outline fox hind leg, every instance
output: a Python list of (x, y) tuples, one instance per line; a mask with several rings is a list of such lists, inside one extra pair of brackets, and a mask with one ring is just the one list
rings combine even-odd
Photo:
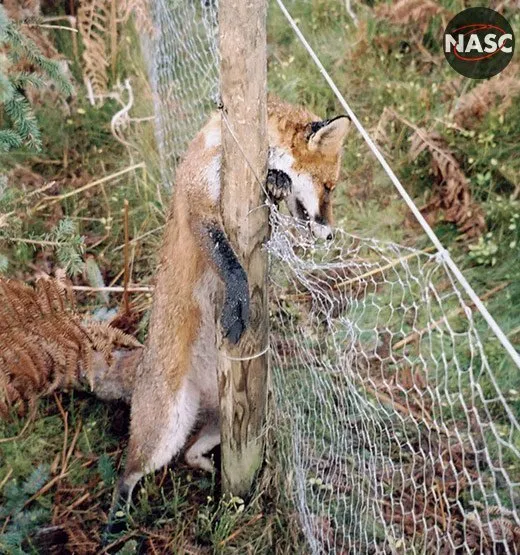
[(207, 455), (213, 448), (220, 444), (220, 428), (218, 418), (215, 416), (203, 426), (197, 435), (195, 442), (188, 448), (185, 454), (185, 460), (187, 464), (193, 468), (197, 468), (212, 473), (215, 469), (213, 462)]
[(131, 434), (125, 471), (123, 476), (125, 484), (131, 491), (139, 479), (144, 475), (152, 472), (168, 464), (183, 448), (196, 422), (199, 410), (199, 393), (188, 381), (170, 399), (155, 399), (154, 406), (149, 406), (151, 397), (146, 395), (142, 406), (139, 398), (132, 398), (132, 419)]
[[(114, 528), (114, 524), (126, 516), (134, 487), (143, 476), (166, 465), (180, 452), (196, 422), (199, 409), (199, 394), (190, 383), (186, 382), (174, 395), (161, 399), (150, 395), (150, 391), (135, 392), (132, 401), (132, 417), (130, 439), (125, 470), (115, 489), (107, 533), (115, 533), (118, 527)], [(149, 406), (150, 399), (154, 399), (154, 407)], [(168, 391), (166, 387), (159, 391)]]

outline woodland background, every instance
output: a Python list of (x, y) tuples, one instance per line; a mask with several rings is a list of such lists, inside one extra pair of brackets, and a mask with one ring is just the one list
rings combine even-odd
[[(151, 282), (169, 195), (162, 185), (153, 125), (153, 105), (136, 30), (151, 27), (146, 1), (84, 0), (4, 0), (0, 21), (0, 275), (33, 283), (38, 275), (64, 270), (75, 285), (93, 288), (123, 284), (126, 211), (132, 248), (126, 264), (132, 283), (146, 288)], [(508, 69), (489, 81), (473, 81), (459, 76), (446, 63), (439, 44), (443, 28), (452, 15), (475, 2), (417, 0), (351, 2), (357, 25), (339, 0), (295, 1), (290, 7), (307, 37), (367, 128), (371, 130), (391, 164), (513, 344), (520, 346), (520, 155), (520, 79), (518, 51)], [(55, 552), (94, 553), (97, 549), (127, 437), (128, 410), (124, 404), (103, 404), (82, 391), (43, 398), (30, 414), (19, 405), (0, 426), (0, 553), (34, 553), (53, 543)], [(254, 553), (292, 553), (304, 549), (292, 509), (282, 506), (267, 480), (259, 485), (258, 496), (246, 507), (242, 500), (218, 497), (218, 477), (195, 473), (180, 464), (144, 480), (137, 493), (132, 532), (114, 539), (114, 549), (121, 552)], [(422, 248), (430, 246), (383, 173), (376, 166), (357, 135), (352, 133), (347, 142), (341, 180), (335, 202), (336, 224), (350, 232)], [(340, 113), (339, 106), (274, 4), (269, 15), (269, 89), (287, 101), (301, 103), (324, 117)], [(520, 380), (497, 341), (488, 340), (484, 347), (507, 399), (520, 415)], [(76, 291), (77, 310), (107, 320), (125, 311), (120, 293)], [(116, 324), (144, 341), (151, 293), (141, 291), (130, 294), (131, 308)], [(520, 37), (520, 4), (516, 1), (494, 1), (491, 6), (505, 14)], [(126, 78), (130, 82), (135, 99), (130, 115), (114, 128), (110, 121), (127, 101)]]

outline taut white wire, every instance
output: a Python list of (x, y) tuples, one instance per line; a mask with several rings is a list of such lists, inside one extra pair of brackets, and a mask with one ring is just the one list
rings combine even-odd
[(473, 289), (425, 219), (371, 138), (345, 99), (299, 28), (284, 4), (282, 0), (276, 0), (282, 12), (290, 24), (296, 35), (307, 51), (339, 101), (371, 150), (412, 212), (430, 239), (473, 303), (477, 308), (517, 366), (520, 368), (520, 356)]

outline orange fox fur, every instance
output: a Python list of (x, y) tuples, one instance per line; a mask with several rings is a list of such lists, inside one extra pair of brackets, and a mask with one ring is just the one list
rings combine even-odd
[[(215, 114), (193, 140), (178, 170), (162, 247), (147, 343), (135, 377), (131, 406), (131, 431), (126, 466), (115, 494), (114, 511), (129, 500), (135, 483), (146, 473), (165, 465), (182, 449), (198, 421), (201, 429), (185, 456), (191, 465), (211, 471), (212, 462), (204, 455), (219, 443), (216, 324), (220, 313), (224, 333), (232, 341), (238, 341), (247, 324), (249, 299), (246, 276), (225, 236), (222, 224), (220, 200), (220, 114)], [(274, 200), (284, 199), (292, 215), (307, 220), (315, 235), (325, 238), (330, 236), (332, 220), (331, 194), (338, 180), (342, 145), (350, 121), (344, 116), (324, 121), (305, 109), (270, 99), (268, 106), (269, 158), (267, 187)], [(202, 414), (206, 417), (202, 423), (198, 420)]]

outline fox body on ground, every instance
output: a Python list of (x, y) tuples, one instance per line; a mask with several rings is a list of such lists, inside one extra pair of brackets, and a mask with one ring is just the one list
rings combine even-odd
[[(115, 493), (114, 511), (128, 502), (134, 486), (142, 476), (167, 464), (184, 446), (198, 423), (200, 430), (184, 455), (188, 465), (210, 471), (214, 467), (206, 454), (220, 443), (217, 374), (217, 324), (219, 316), (224, 335), (233, 343), (238, 342), (248, 324), (249, 294), (247, 277), (226, 237), (222, 222), (220, 201), (221, 115), (216, 113), (194, 139), (178, 169), (158, 269), (147, 343), (132, 383), (130, 436), (126, 466)], [(267, 190), (274, 201), (285, 200), (291, 215), (307, 221), (315, 236), (326, 239), (331, 237), (332, 214), (331, 195), (338, 180), (342, 146), (349, 127), (349, 119), (343, 116), (323, 121), (305, 109), (271, 99), (268, 103), (268, 130), (269, 148)]]

